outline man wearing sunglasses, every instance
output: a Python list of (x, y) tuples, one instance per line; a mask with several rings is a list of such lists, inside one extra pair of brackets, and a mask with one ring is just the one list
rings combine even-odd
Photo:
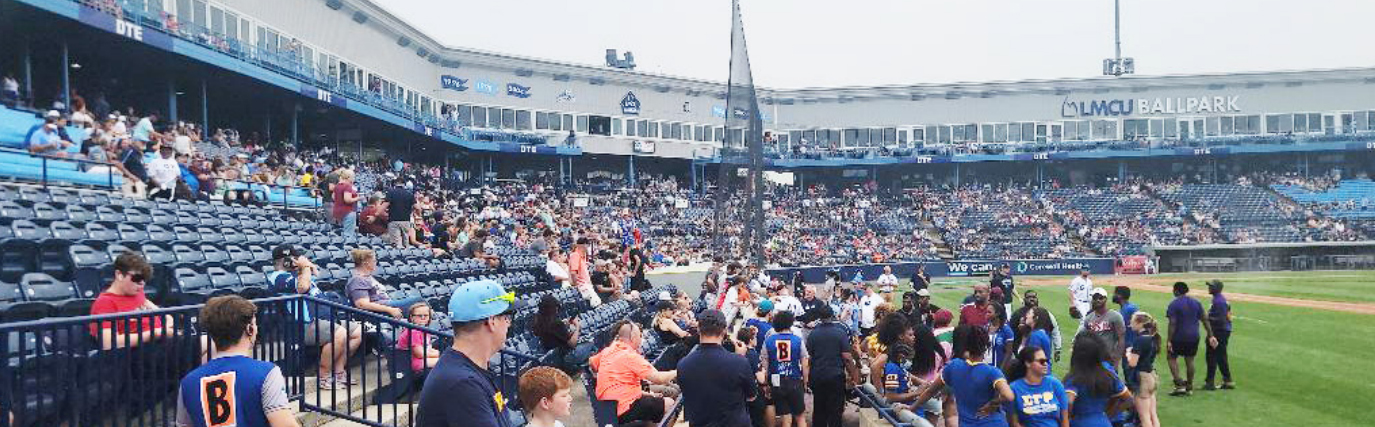
[(506, 292), (499, 283), (488, 280), (481, 280), (461, 285), (451, 296), (449, 304), (454, 333), (454, 342), (451, 348), (444, 351), (440, 359), (426, 379), (419, 398), (416, 427), (509, 427), (506, 397), (496, 388), (494, 378), (487, 368), (487, 362), (503, 348), (514, 314), (522, 305), (513, 293)]
[[(117, 257), (114, 263), (114, 279), (108, 288), (96, 298), (91, 309), (91, 315), (97, 315), (154, 310), (160, 307), (148, 299), (144, 292), (145, 285), (152, 275), (152, 267), (141, 254), (131, 251), (126, 251)], [(100, 340), (103, 349), (134, 347), (173, 334), (175, 330), (175, 321), (169, 316), (150, 316), (134, 320), (109, 321), (91, 325), (91, 333)]]

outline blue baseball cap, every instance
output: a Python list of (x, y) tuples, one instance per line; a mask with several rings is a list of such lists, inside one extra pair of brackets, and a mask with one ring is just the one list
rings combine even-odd
[(774, 303), (770, 300), (764, 299), (759, 302), (758, 307), (759, 312), (771, 312), (774, 308)]
[(466, 322), (487, 319), (501, 314), (518, 310), (524, 306), (523, 301), (516, 298), (515, 292), (507, 292), (499, 283), (489, 280), (478, 280), (461, 285), (455, 290), (450, 299), (449, 304), (450, 316), (453, 322)]

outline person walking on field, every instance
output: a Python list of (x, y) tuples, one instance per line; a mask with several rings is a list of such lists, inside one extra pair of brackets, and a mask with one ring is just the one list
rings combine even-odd
[(1071, 282), (1069, 286), (1070, 310), (1071, 317), (1075, 319), (1081, 319), (1083, 315), (1090, 310), (1091, 300), (1090, 292), (1093, 290), (1093, 283), (1089, 276), (1090, 270), (1086, 269), (1082, 269), (1079, 276), (1075, 277)]
[(1229, 390), (1235, 388), (1232, 378), (1228, 360), (1227, 350), (1232, 328), (1230, 305), (1223, 294), (1223, 284), (1219, 279), (1208, 282), (1208, 291), (1212, 296), (1212, 300), (1207, 316), (1216, 344), (1212, 345), (1205, 349), (1205, 358), (1207, 369), (1204, 390), (1216, 390), (1214, 372), (1220, 369), (1222, 377), (1221, 389)]
[[(1174, 299), (1167, 308), (1168, 328), (1168, 340), (1166, 344), (1167, 361), (1173, 378), (1175, 387), (1170, 396), (1190, 396), (1195, 372), (1194, 363), (1199, 341), (1199, 325), (1201, 324), (1206, 331), (1207, 344), (1211, 347), (1217, 346), (1217, 340), (1213, 335), (1212, 327), (1205, 316), (1201, 303), (1187, 295), (1189, 290), (1188, 285), (1183, 282), (1176, 282), (1173, 286)], [(1179, 374), (1178, 357), (1184, 357), (1186, 366), (1187, 378), (1183, 380)]]

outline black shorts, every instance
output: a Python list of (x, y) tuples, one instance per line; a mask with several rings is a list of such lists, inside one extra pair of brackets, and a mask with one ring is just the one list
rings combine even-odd
[(1170, 341), (1171, 347), (1170, 356), (1195, 357), (1198, 351), (1199, 340), (1196, 338), (1191, 340), (1171, 339)]
[(618, 415), (617, 422), (621, 424), (626, 424), (638, 421), (648, 421), (656, 424), (660, 422), (665, 413), (665, 403), (663, 398), (650, 396), (642, 396), (633, 403), (629, 409), (625, 413)]
[(805, 392), (800, 379), (782, 378), (780, 386), (773, 388), (771, 398), (772, 403), (775, 408), (775, 414), (779, 416), (794, 415), (801, 415), (805, 414), (806, 408), (804, 397)]

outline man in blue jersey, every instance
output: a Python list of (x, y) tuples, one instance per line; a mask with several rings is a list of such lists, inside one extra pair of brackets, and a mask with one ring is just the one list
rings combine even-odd
[(794, 317), (792, 312), (781, 311), (775, 315), (772, 322), (775, 332), (762, 343), (767, 386), (770, 390), (776, 414), (782, 418), (781, 427), (795, 426), (806, 427), (805, 415), (806, 411), (804, 396), (810, 365), (806, 347), (802, 339), (792, 333)]
[(200, 312), (200, 322), (219, 351), (215, 358), (186, 375), (180, 382), (176, 423), (180, 427), (234, 426), (239, 427), (298, 427), (285, 388), (285, 381), (280, 368), (269, 362), (253, 359), (251, 355), (259, 331), (255, 319), (257, 308), (253, 302), (236, 295), (227, 295), (210, 299)]

